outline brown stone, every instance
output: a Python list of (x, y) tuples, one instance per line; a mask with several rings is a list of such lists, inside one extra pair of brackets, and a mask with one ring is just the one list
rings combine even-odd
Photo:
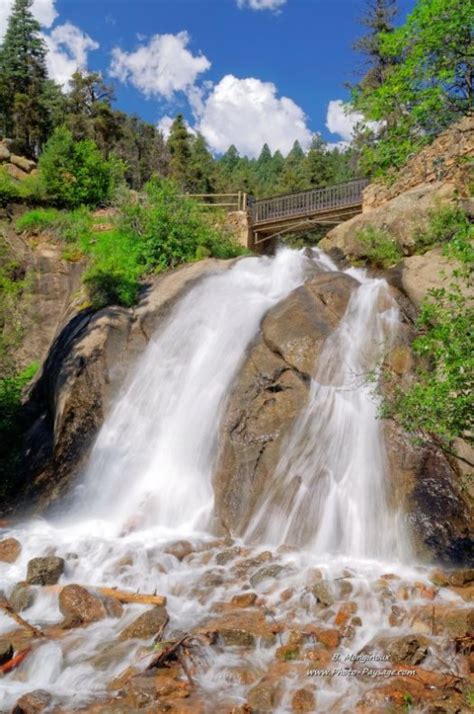
[(256, 593), (251, 592), (248, 592), (240, 594), (234, 596), (231, 601), (231, 605), (237, 608), (246, 608), (250, 607), (254, 605), (257, 598)]
[(15, 180), (22, 181), (28, 178), (28, 173), (23, 170), (15, 165), (11, 163), (4, 163), (3, 166), (9, 176)]
[(64, 587), (61, 591), (59, 597), (59, 607), (64, 617), (64, 627), (74, 627), (79, 625), (88, 624), (104, 619), (107, 615), (105, 607), (100, 598), (94, 595), (80, 585), (72, 584)]
[(17, 613), (21, 612), (32, 606), (36, 598), (36, 593), (33, 587), (30, 587), (26, 582), (20, 582), (15, 585), (8, 598), (10, 604)]
[(8, 148), (4, 143), (0, 142), (0, 163), (3, 163), (9, 161), (11, 154)]
[(8, 538), (0, 541), (0, 562), (13, 563), (18, 559), (22, 549), (21, 543), (17, 539), (13, 538)]
[(157, 634), (168, 622), (168, 614), (165, 607), (154, 607), (139, 616), (119, 634), (119, 639), (123, 640), (134, 639), (149, 639)]
[(293, 695), (291, 704), (293, 712), (297, 713), (302, 712), (314, 712), (316, 709), (316, 699), (313, 691), (307, 688), (303, 688), (296, 691)]
[(23, 695), (16, 703), (11, 714), (39, 714), (44, 711), (49, 707), (52, 697), (47, 691), (41, 690), (34, 690), (36, 691)]
[(282, 661), (289, 661), (294, 660), (299, 658), (300, 652), (298, 644), (287, 644), (281, 646), (277, 648), (276, 653), (276, 658)]
[(13, 154), (11, 154), (10, 159), (10, 163), (17, 167), (26, 173), (30, 173), (36, 166), (36, 162), (33, 161), (24, 157)]
[(165, 553), (170, 554), (177, 558), (181, 562), (186, 556), (190, 555), (193, 551), (193, 546), (187, 541), (181, 540), (167, 546), (164, 551)]
[(56, 556), (48, 556), (46, 557), (39, 557), (29, 560), (27, 567), (27, 583), (34, 585), (53, 585), (57, 583), (64, 571), (64, 567), (65, 563), (64, 559)]

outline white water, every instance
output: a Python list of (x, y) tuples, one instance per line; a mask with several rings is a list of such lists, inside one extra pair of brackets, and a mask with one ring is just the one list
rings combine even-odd
[[(60, 522), (33, 521), (8, 532), (24, 545), (20, 559), (12, 565), (0, 564), (0, 578), (7, 594), (25, 575), (29, 558), (54, 553), (66, 558), (66, 571), (60, 583), (113, 586), (167, 595), (171, 629), (191, 630), (210, 613), (215, 604), (241, 591), (246, 583), (232, 572), (231, 566), (217, 566), (215, 558), (224, 545), (213, 547), (204, 533), (209, 522), (213, 503), (211, 483), (219, 427), (233, 381), (265, 312), (301, 284), (312, 270), (334, 270), (331, 260), (315, 251), (316, 262), (300, 252), (284, 250), (274, 258), (242, 259), (230, 271), (204, 279), (180, 300), (167, 323), (152, 340), (100, 432), (73, 508)], [(272, 493), (263, 494), (264, 504), (248, 540), (294, 543), (305, 547), (299, 554), (273, 556), (290, 568), (281, 584), (269, 588), (264, 584), (257, 587), (268, 608), (304, 623), (313, 621), (315, 616), (301, 594), (316, 564), (328, 578), (337, 578), (352, 563), (353, 597), (358, 600), (364, 623), (352, 644), (355, 651), (371, 639), (388, 616), (370, 584), (393, 566), (402, 578), (407, 569), (392, 562), (399, 556), (395, 517), (388, 508), (385, 490), (385, 459), (375, 405), (365, 381), (365, 372), (377, 366), (383, 347), (396, 330), (398, 318), (384, 283), (351, 271), (361, 285), (354, 294), (340, 327), (328, 341), (311, 387), (310, 398), (283, 453), (274, 486), (301, 481), (297, 495), (282, 509)], [(106, 619), (82, 630), (73, 630), (59, 641), (39, 645), (17, 672), (0, 682), (0, 709), (11, 706), (21, 694), (41, 686), (65, 702), (68, 710), (93, 696), (108, 696), (106, 684), (138, 659), (142, 643), (130, 642), (124, 650), (116, 643), (117, 634), (144, 609), (130, 605), (119, 620)], [(212, 699), (211, 711), (220, 711), (214, 702), (225, 695), (242, 704), (248, 688), (229, 679), (228, 668), (243, 661), (235, 652), (214, 650), (210, 663), (196, 674), (198, 684)], [(42, 625), (61, 621), (56, 595), (39, 590), (37, 602), (23, 614), (28, 621)], [(164, 552), (166, 543), (186, 536), (194, 542), (197, 552), (181, 563)], [(251, 667), (267, 666), (275, 657), (275, 646), (243, 655)], [(328, 711), (344, 685), (337, 682), (330, 686), (320, 684), (319, 704)], [(224, 579), (222, 586), (206, 587), (205, 576), (218, 571)], [(279, 596), (283, 588), (294, 587), (295, 594), (285, 605)], [(0, 633), (11, 630), (11, 621), (0, 615)], [(96, 657), (110, 650), (106, 664), (98, 666)]]
[(399, 323), (398, 309), (384, 280), (367, 278), (364, 271), (351, 269), (349, 273), (361, 283), (360, 287), (354, 292), (339, 326), (326, 341), (318, 361), (319, 365), (312, 381), (308, 403), (298, 419), (286, 444), (269, 493), (265, 494), (258, 513), (251, 523), (247, 537), (250, 542), (257, 540), (277, 544), (285, 543), (307, 548), (319, 556), (341, 554), (347, 557), (399, 560), (409, 552), (397, 514), (390, 509), (387, 491), (388, 469), (381, 423), (377, 416), (378, 406), (370, 376), (375, 373), (397, 334)]

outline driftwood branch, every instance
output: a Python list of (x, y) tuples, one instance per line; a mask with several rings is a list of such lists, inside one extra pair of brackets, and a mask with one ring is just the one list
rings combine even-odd
[(35, 637), (42, 638), (46, 637), (45, 633), (44, 633), (39, 629), (35, 627), (21, 617), (13, 608), (6, 599), (0, 599), (0, 610), (2, 610), (18, 624), (19, 626), (28, 631)]

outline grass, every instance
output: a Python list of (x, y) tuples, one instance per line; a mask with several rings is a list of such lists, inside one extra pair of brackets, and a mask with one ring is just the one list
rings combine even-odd
[(376, 228), (372, 226), (367, 226), (358, 232), (356, 236), (357, 240), (364, 246), (367, 258), (372, 265), (379, 268), (385, 269), (399, 262), (403, 256), (402, 251), (392, 236), (385, 230)]

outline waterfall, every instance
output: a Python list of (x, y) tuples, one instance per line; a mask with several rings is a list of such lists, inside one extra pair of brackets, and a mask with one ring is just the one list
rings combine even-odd
[(383, 559), (400, 559), (408, 550), (398, 523), (398, 514), (388, 507), (387, 480), (387, 464), (381, 423), (377, 416), (378, 405), (369, 375), (375, 374), (398, 329), (399, 322), (398, 310), (384, 280), (366, 278), (365, 271), (350, 269), (349, 273), (361, 283), (350, 299), (346, 312), (334, 333), (327, 339), (318, 362), (319, 366), (312, 380), (308, 402), (298, 419), (283, 451), (268, 493), (264, 494), (259, 509), (248, 530), (247, 539), (277, 544), (282, 543), (306, 547), (318, 556), (340, 554), (349, 558), (372, 557)]
[(108, 526), (119, 531), (130, 523), (144, 527), (155, 525), (181, 533), (205, 526), (211, 514), (213, 503), (211, 479), (217, 447), (218, 432), (227, 398), (240, 365), (265, 313), (305, 280), (315, 263), (302, 252), (285, 249), (273, 259), (267, 257), (242, 259), (227, 271), (203, 279), (181, 299), (167, 323), (150, 342), (133, 375), (99, 433), (81, 488), (82, 512), (107, 522)]

